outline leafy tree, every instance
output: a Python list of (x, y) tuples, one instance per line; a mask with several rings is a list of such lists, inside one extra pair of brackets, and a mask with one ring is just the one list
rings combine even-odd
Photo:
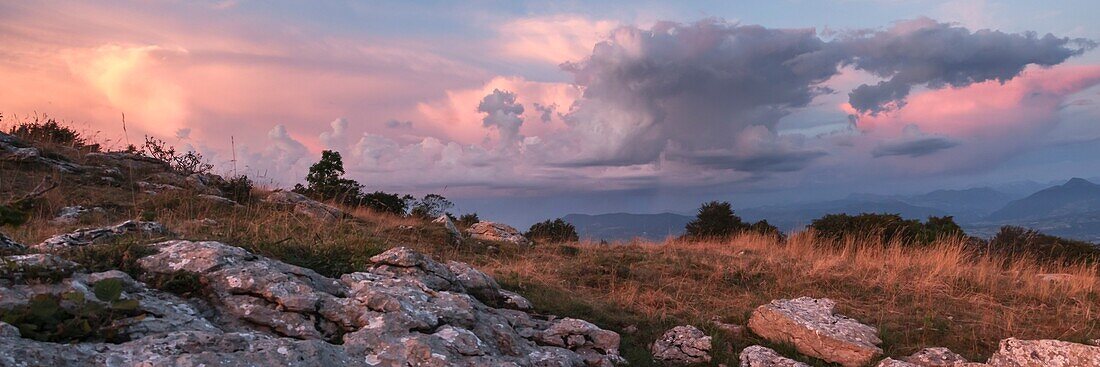
[(324, 150), (320, 161), (311, 166), (306, 178), (307, 186), (296, 185), (293, 191), (327, 200), (333, 200), (354, 206), (360, 203), (362, 185), (353, 180), (344, 178), (345, 171), (340, 153), (335, 151)]
[(455, 222), (456, 225), (460, 227), (469, 227), (479, 222), (480, 220), (477, 213), (468, 213), (460, 216), (458, 218)]
[(702, 205), (699, 209), (695, 219), (687, 224), (685, 228), (685, 237), (694, 238), (726, 238), (749, 228), (739, 217), (735, 215), (729, 202), (725, 202), (711, 201)]
[(451, 202), (443, 196), (438, 194), (427, 194), (420, 200), (413, 205), (410, 214), (412, 216), (428, 219), (438, 217), (454, 206), (452, 202)]
[(579, 237), (574, 226), (560, 218), (549, 220), (533, 224), (525, 234), (529, 239), (553, 243), (570, 242), (577, 241)]

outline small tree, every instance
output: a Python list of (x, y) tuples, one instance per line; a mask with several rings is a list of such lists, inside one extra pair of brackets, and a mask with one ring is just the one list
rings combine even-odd
[(685, 237), (694, 238), (727, 238), (735, 234), (748, 228), (746, 224), (742, 222), (740, 218), (735, 215), (729, 202), (725, 202), (711, 201), (702, 205), (699, 209), (696, 218), (685, 226)]
[(438, 194), (427, 194), (419, 201), (414, 204), (409, 215), (429, 219), (438, 217), (448, 211), (454, 204), (443, 196)]
[(363, 195), (360, 201), (362, 204), (375, 211), (384, 213), (388, 213), (398, 215), (402, 215), (406, 214), (409, 202), (413, 197), (406, 195), (403, 197), (398, 195), (379, 191), (375, 192)]
[(762, 220), (756, 222), (749, 226), (748, 231), (755, 232), (760, 234), (769, 235), (780, 235), (779, 229), (775, 226), (762, 219)]
[(455, 223), (457, 226), (467, 228), (479, 222), (480, 220), (477, 213), (469, 213), (459, 216)]
[(570, 242), (577, 241), (579, 238), (574, 226), (560, 218), (552, 220), (548, 220), (534, 224), (530, 227), (525, 236), (533, 240), (553, 243)]
[(327, 200), (335, 200), (350, 205), (359, 205), (362, 185), (353, 180), (342, 177), (345, 173), (340, 152), (324, 150), (320, 161), (311, 166), (306, 178), (307, 186), (297, 185), (293, 191)]

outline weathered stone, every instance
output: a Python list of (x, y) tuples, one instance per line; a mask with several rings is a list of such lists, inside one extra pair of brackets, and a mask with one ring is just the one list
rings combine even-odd
[(531, 241), (525, 237), (517, 230), (514, 227), (501, 223), (482, 221), (471, 226), (466, 230), (472, 239), (505, 242), (523, 246), (531, 245)]
[(78, 264), (55, 255), (51, 254), (40, 254), (13, 255), (3, 257), (4, 262), (11, 264), (10, 270), (17, 272), (23, 271), (30, 267), (39, 268), (45, 268), (64, 273), (70, 273), (78, 267)]
[(303, 195), (288, 191), (279, 190), (271, 193), (263, 200), (271, 203), (288, 206), (292, 207), (295, 212), (317, 220), (329, 222), (344, 218), (344, 213), (337, 208), (311, 199)]
[(503, 298), (503, 307), (524, 311), (532, 310), (533, 306), (529, 300), (518, 294), (507, 290), (500, 290), (499, 293)]
[(170, 233), (164, 226), (156, 222), (150, 222), (129, 220), (114, 226), (97, 228), (88, 228), (80, 229), (70, 233), (55, 236), (47, 239), (35, 247), (45, 250), (54, 250), (67, 247), (78, 246), (83, 246), (91, 244), (104, 242), (117, 237), (129, 234), (139, 234), (149, 236), (154, 236), (169, 235)]
[(68, 207), (60, 208), (58, 215), (50, 221), (55, 224), (73, 224), (78, 222), (84, 216), (95, 214), (105, 214), (106, 212), (103, 208), (97, 207), (88, 208), (81, 206), (72, 206)]
[(886, 358), (879, 362), (875, 367), (922, 367), (919, 365), (904, 361), (890, 358)]
[(933, 347), (923, 349), (905, 358), (904, 361), (923, 367), (930, 367), (953, 366), (969, 362), (966, 358), (946, 348), (940, 347)]
[(997, 352), (992, 355), (987, 363), (994, 367), (1100, 367), (1100, 347), (1055, 340), (1024, 340), (1009, 338), (1001, 341)]
[(759, 345), (753, 345), (742, 350), (739, 356), (740, 366), (743, 367), (809, 367), (809, 365), (782, 356), (773, 350)]
[(26, 246), (15, 241), (8, 237), (4, 234), (0, 232), (0, 250), (17, 251), (22, 251), (26, 249)]
[(227, 198), (221, 196), (209, 194), (199, 194), (195, 196), (198, 197), (197, 198), (208, 202), (212, 204), (230, 207), (239, 206), (237, 202)]
[(710, 351), (712, 347), (712, 338), (705, 335), (703, 331), (693, 326), (677, 326), (667, 331), (656, 341), (652, 344), (651, 349), (654, 359), (663, 363), (683, 365), (698, 363), (705, 363), (711, 360)]
[(877, 346), (881, 341), (877, 335), (877, 329), (846, 317), (834, 314), (835, 303), (831, 300), (803, 297), (789, 300), (776, 300), (757, 308), (749, 319), (748, 326), (754, 333), (774, 342), (791, 344), (801, 353), (849, 367), (862, 366), (867, 364), (883, 353)]
[(11, 325), (4, 322), (0, 321), (0, 338), (17, 338), (21, 337), (19, 329)]
[(462, 233), (446, 213), (437, 218), (432, 221), (434, 223), (442, 224), (448, 232), (452, 238), (456, 240), (460, 240), (464, 237)]

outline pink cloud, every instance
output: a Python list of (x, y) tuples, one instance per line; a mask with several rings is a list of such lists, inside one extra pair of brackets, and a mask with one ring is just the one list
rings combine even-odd
[(501, 51), (504, 55), (512, 58), (545, 62), (556, 65), (568, 61), (577, 61), (591, 54), (593, 46), (618, 26), (617, 22), (606, 20), (591, 20), (581, 16), (571, 15), (553, 15), (518, 19), (507, 22), (498, 29), (501, 36)]

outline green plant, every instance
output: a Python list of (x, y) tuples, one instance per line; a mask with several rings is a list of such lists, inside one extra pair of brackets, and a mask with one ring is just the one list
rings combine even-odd
[(152, 276), (149, 282), (154, 288), (183, 296), (189, 296), (201, 290), (203, 286), (202, 280), (202, 276), (198, 273), (186, 271), (177, 271), (169, 273), (159, 273)]
[(735, 215), (729, 202), (725, 202), (711, 201), (702, 205), (699, 209), (695, 219), (687, 224), (685, 228), (685, 237), (698, 239), (703, 238), (727, 238), (749, 228), (739, 217)]
[(8, 225), (17, 226), (23, 224), (28, 220), (29, 216), (25, 211), (6, 205), (0, 205), (0, 226)]
[(127, 273), (136, 278), (144, 272), (136, 261), (141, 258), (158, 252), (147, 245), (129, 241), (98, 244), (70, 248), (57, 252), (61, 256), (82, 265), (90, 272), (99, 272), (117, 269)]
[(1055, 236), (1043, 234), (1038, 231), (1015, 226), (1004, 226), (980, 251), (1004, 255), (1008, 257), (1031, 256), (1043, 261), (1069, 264), (1081, 262), (1090, 263), (1100, 262), (1100, 248), (1086, 242), (1067, 239)]
[(365, 194), (358, 200), (360, 204), (378, 212), (387, 213), (398, 215), (404, 215), (408, 209), (408, 203), (413, 198), (407, 194), (403, 197), (396, 194), (387, 193), (380, 191)]
[(139, 302), (134, 299), (122, 299), (123, 287), (121, 280), (115, 279), (106, 279), (95, 284), (92, 292), (95, 299), (89, 300), (81, 291), (73, 291), (58, 295), (45, 293), (36, 295), (26, 305), (6, 310), (0, 310), (0, 320), (17, 327), (20, 331), (22, 337), (40, 341), (66, 343), (70, 342), (101, 341), (116, 343), (127, 341), (125, 334), (120, 333), (114, 321), (141, 315)]
[(459, 216), (455, 222), (456, 225), (461, 228), (467, 228), (479, 222), (480, 220), (477, 213), (467, 213)]
[(819, 238), (834, 240), (839, 240), (846, 237), (856, 237), (881, 238), (883, 243), (889, 243), (900, 241), (908, 244), (927, 245), (942, 237), (957, 236), (966, 236), (963, 231), (950, 216), (938, 217), (929, 217), (925, 224), (917, 220), (907, 220), (896, 214), (863, 213), (855, 216), (844, 214), (829, 214), (813, 221), (810, 226), (815, 232)]
[(67, 126), (63, 126), (54, 119), (44, 115), (42, 117), (34, 116), (33, 121), (24, 122), (12, 127), (9, 131), (10, 134), (25, 140), (63, 145), (79, 148), (86, 146), (87, 141), (75, 130)]
[(252, 198), (253, 182), (245, 175), (240, 175), (226, 179), (220, 188), (226, 195), (226, 197), (238, 203), (244, 204), (250, 202)]
[(549, 220), (533, 224), (525, 234), (525, 236), (533, 240), (552, 243), (571, 242), (576, 242), (579, 238), (574, 226), (560, 218)]
[(336, 151), (324, 150), (320, 160), (310, 167), (306, 179), (307, 186), (296, 185), (293, 191), (299, 193), (316, 197), (325, 200), (335, 200), (346, 204), (357, 205), (361, 196), (362, 185), (353, 180), (344, 178), (345, 171), (340, 153)]

